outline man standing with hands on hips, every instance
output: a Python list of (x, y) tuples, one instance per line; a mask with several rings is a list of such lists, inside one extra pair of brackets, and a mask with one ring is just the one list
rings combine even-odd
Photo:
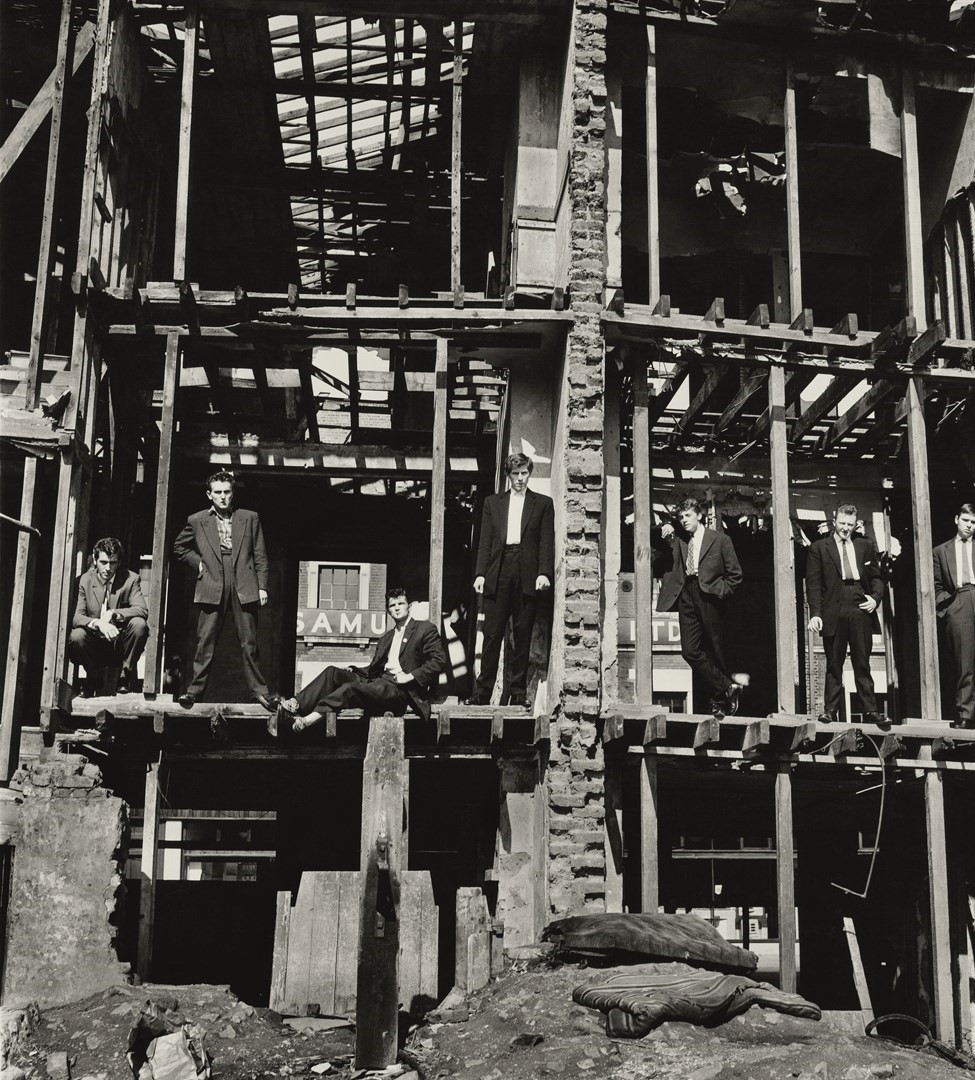
[(257, 513), (234, 507), (235, 481), (232, 473), (220, 470), (209, 477), (206, 488), (211, 508), (191, 515), (174, 543), (174, 557), (190, 566), (197, 576), (194, 601), (198, 608), (198, 639), (191, 683), (177, 701), (183, 708), (192, 708), (204, 695), (218, 637), (228, 611), (232, 611), (242, 654), (244, 674), (253, 699), (269, 710), (275, 709), (280, 699), (269, 691), (258, 664), (257, 629), (257, 610), (268, 602), (268, 560), (260, 519)]
[(492, 495), (485, 499), (473, 587), (481, 595), (484, 620), (481, 666), (474, 693), (467, 703), (471, 705), (489, 705), (496, 678), (505, 631), (510, 617), (512, 623), (513, 647), (508, 666), (508, 684), (501, 704), (527, 706), (527, 679), (530, 648), (539, 594), (550, 590), (554, 579), (554, 507), (552, 499), (527, 488), (534, 464), (526, 454), (516, 453), (505, 458), (504, 467), (511, 489), (501, 495)]
[(975, 505), (964, 502), (955, 518), (956, 536), (934, 549), (934, 578), (936, 611), (945, 635), (954, 670), (956, 718), (952, 726), (975, 729), (975, 538)]
[(888, 720), (878, 712), (869, 661), (877, 609), (883, 598), (884, 584), (877, 547), (865, 537), (854, 535), (857, 525), (857, 508), (849, 503), (838, 507), (834, 513), (832, 533), (815, 541), (809, 549), (806, 579), (810, 618), (807, 629), (822, 634), (826, 663), (824, 710), (818, 719), (822, 722), (837, 722), (843, 694), (843, 668), (848, 650), (865, 720), (885, 728), (890, 726)]

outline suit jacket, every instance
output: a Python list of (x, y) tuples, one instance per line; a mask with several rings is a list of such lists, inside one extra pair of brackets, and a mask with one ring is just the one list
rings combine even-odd
[[(551, 497), (532, 491), (529, 487), (526, 491), (521, 524), (520, 570), (523, 594), (532, 596), (536, 594), (536, 578), (544, 574), (554, 585), (554, 505)], [(507, 519), (510, 496), (510, 490), (501, 495), (489, 495), (484, 502), (481, 529), (474, 577), (484, 576), (484, 593), (490, 597), (497, 592), (502, 557), (507, 535)]]
[(957, 595), (955, 540), (953, 536), (950, 540), (934, 548), (933, 556), (936, 614), (941, 619), (948, 614)]
[[(216, 605), (221, 603), (223, 582), (223, 564), (215, 515), (208, 509), (191, 515), (174, 543), (174, 556), (197, 573), (202, 562), (204, 569), (203, 576), (196, 581), (194, 603)], [(259, 602), (259, 590), (268, 591), (268, 561), (262, 528), (258, 514), (250, 510), (234, 509), (232, 515), (232, 559), (236, 589), (241, 605)]]
[[(698, 582), (701, 592), (722, 599), (731, 596), (742, 580), (742, 572), (732, 542), (726, 533), (705, 528), (698, 563)], [(677, 610), (679, 597), (685, 582), (685, 570), (688, 553), (688, 540), (679, 537), (675, 531), (669, 541), (672, 554), (672, 567), (665, 572), (658, 597), (657, 611), (664, 612)]]
[[(816, 540), (810, 547), (807, 558), (806, 585), (810, 616), (822, 618), (823, 623), (823, 636), (835, 634), (838, 620), (842, 581), (842, 568), (834, 534)], [(852, 539), (859, 576), (859, 580), (865, 596), (872, 596), (879, 608), (883, 598), (884, 588), (880, 557), (873, 541), (855, 535)], [(874, 617), (875, 628), (879, 628), (879, 621)]]
[[(430, 621), (408, 619), (400, 651), (399, 662), (403, 671), (413, 676), (413, 682), (403, 686), (417, 711), (425, 719), (429, 719), (431, 713), (429, 698), (437, 686), (440, 673), (446, 669), (447, 661), (438, 630)], [(362, 673), (369, 678), (382, 678), (395, 630), (390, 627), (379, 640), (372, 660)]]
[[(126, 622), (134, 617), (147, 618), (148, 608), (143, 594), (139, 575), (132, 571), (120, 571), (116, 573), (108, 598), (108, 608), (116, 613)], [(81, 628), (100, 616), (102, 604), (101, 598), (102, 588), (93, 569), (88, 569), (79, 580), (77, 600), (72, 624), (73, 628)]]

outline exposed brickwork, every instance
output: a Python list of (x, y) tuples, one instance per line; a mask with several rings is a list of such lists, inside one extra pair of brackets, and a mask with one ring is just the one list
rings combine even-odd
[(571, 167), (569, 185), (570, 211), (570, 293), (575, 322), (567, 342), (566, 451), (565, 457), (564, 682), (548, 776), (550, 837), (550, 907), (556, 915), (604, 908), (605, 899), (603, 760), (595, 725), (600, 699), (599, 613), (600, 601), (600, 521), (603, 479), (603, 340), (600, 327), (605, 251), (605, 187), (604, 176), (606, 3), (602, 0), (578, 0), (574, 8)]

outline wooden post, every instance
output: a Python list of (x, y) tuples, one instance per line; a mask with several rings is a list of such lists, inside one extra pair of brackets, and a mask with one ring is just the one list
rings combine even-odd
[(783, 991), (793, 993), (796, 989), (796, 952), (797, 930), (795, 896), (793, 820), (791, 775), (789, 763), (781, 762), (778, 767), (775, 782), (776, 865), (777, 875), (777, 900), (779, 931), (780, 971), (780, 987)]
[(447, 452), (446, 439), (448, 396), (448, 341), (439, 336), (436, 343), (433, 438), (432, 445), (432, 472), (430, 490), (431, 529), (430, 536), (429, 589), (429, 617), (440, 632), (443, 622), (443, 581)]
[[(605, 143), (606, 155), (605, 175), (606, 191), (606, 273), (605, 277), (607, 293), (612, 296), (613, 290), (622, 286), (622, 93), (622, 75), (618, 65), (607, 65), (606, 74), (607, 105)], [(651, 295), (651, 303), (655, 300)]]
[(192, 118), (198, 31), (198, 14), (194, 3), (188, 2), (185, 8), (185, 23), (179, 137), (173, 277), (174, 281), (185, 281), (187, 274), (188, 218), (189, 211)]
[(162, 753), (157, 761), (148, 763), (146, 776), (141, 865), (140, 874), (140, 915), (137, 960), (137, 973), (143, 981), (149, 981), (151, 974), (155, 905), (156, 870), (159, 842), (159, 815), (161, 803)]
[(924, 781), (926, 822), (928, 846), (928, 873), (931, 939), (932, 977), (934, 1001), (935, 1034), (938, 1039), (953, 1044), (955, 1040), (951, 961), (951, 950), (943, 774), (937, 770), (927, 770)]
[(179, 375), (180, 339), (178, 334), (168, 334), (166, 341), (166, 350), (154, 521), (152, 563), (148, 606), (149, 642), (146, 649), (144, 689), (147, 694), (155, 695), (163, 690), (166, 596), (170, 556), (170, 490), (175, 408), (175, 400)]
[(601, 646), (601, 681), (604, 706), (618, 700), (619, 672), (618, 629), (619, 607), (619, 576), (621, 567), (622, 521), (620, 449), (621, 418), (620, 413), (620, 379), (614, 362), (607, 358), (604, 362), (604, 381), (605, 391), (603, 452), (604, 470), (603, 509), (600, 525), (603, 572)]
[[(5, 679), (0, 717), (0, 785), (7, 785), (17, 766), (14, 752), (15, 732), (19, 730), (19, 715), (31, 622), (32, 605), (29, 600), (33, 595), (38, 539), (32, 532), (24, 529), (18, 535), (13, 583), (13, 594), (10, 607)], [(20, 520), (29, 526), (37, 520), (41, 504), (42, 486), (38, 458), (31, 454), (27, 454), (24, 465)]]
[(539, 816), (543, 813), (544, 796), (539, 787), (539, 763), (537, 758), (520, 759), (503, 756), (498, 759), (500, 779), (501, 820), (507, 826), (499, 830), (497, 843), (498, 887), (499, 908), (505, 912), (503, 943), (506, 950), (530, 946), (538, 941), (544, 922), (544, 874), (538, 871), (544, 864), (543, 850), (540, 844)]
[(463, 295), (461, 271), (461, 240), (462, 112), (463, 48), (463, 23), (459, 20), (454, 22), (451, 131), (451, 288), (456, 306)]
[(915, 76), (912, 68), (905, 65), (902, 69), (902, 82), (901, 137), (907, 280), (907, 314), (914, 316), (919, 334), (927, 327), (923, 243), (915, 94)]
[(357, 986), (355, 1069), (382, 1069), (395, 1063), (397, 1055), (398, 1011), (399, 896), (402, 849), (404, 777), (404, 730), (402, 720), (388, 715), (371, 718), (363, 774), (363, 793), (360, 862), (362, 884)]
[(634, 405), (633, 418), (633, 480), (635, 612), (635, 659), (636, 703), (652, 704), (653, 677), (652, 616), (653, 603), (652, 590), (652, 558), (651, 537), (652, 521), (649, 405), (646, 357), (640, 350), (634, 359), (633, 374)]
[(776, 634), (776, 660), (778, 711), (788, 713), (796, 713), (796, 644), (797, 638), (794, 559), (790, 513), (790, 500), (784, 369), (774, 362), (769, 369), (768, 385), (770, 420), (770, 444), (774, 569), (774, 595)]
[(645, 91), (645, 107), (647, 142), (647, 186), (649, 301), (652, 306), (659, 298), (661, 289), (659, 255), (660, 249), (659, 226), (659, 184), (657, 154), (658, 144), (657, 131), (656, 29), (652, 24), (646, 27), (647, 47), (647, 61)]
[(607, 912), (618, 913), (623, 911), (623, 871), (624, 867), (623, 818), (623, 781), (627, 758), (626, 754), (604, 753), (605, 846), (606, 882), (605, 904)]
[(656, 914), (660, 903), (659, 886), (659, 829), (658, 808), (657, 757), (652, 755), (644, 755), (640, 772), (641, 866), (641, 905), (643, 913)]
[(786, 65), (784, 102), (785, 159), (789, 297), (792, 319), (798, 317), (802, 310), (801, 242), (800, 234), (798, 168), (798, 136), (795, 91), (795, 77), (793, 61), (788, 60)]
[(864, 1024), (870, 1024), (875, 1018), (868, 985), (859, 947), (858, 939), (852, 917), (843, 916), (843, 929), (846, 936), (851, 962), (855, 987)]

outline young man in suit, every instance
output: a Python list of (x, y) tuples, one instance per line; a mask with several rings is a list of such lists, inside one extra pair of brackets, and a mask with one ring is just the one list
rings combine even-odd
[(733, 715), (738, 709), (741, 690), (748, 680), (744, 674), (729, 675), (723, 647), (722, 609), (724, 601), (732, 595), (742, 580), (742, 572), (732, 543), (727, 534), (704, 527), (702, 507), (696, 499), (686, 498), (677, 507), (680, 524), (686, 539), (677, 535), (669, 523), (661, 528), (661, 536), (671, 544), (672, 566), (664, 575), (658, 597), (657, 611), (678, 611), (682, 654), (685, 661), (711, 688), (714, 713)]
[(147, 605), (142, 592), (139, 574), (123, 568), (124, 550), (118, 538), (102, 538), (94, 545), (90, 567), (81, 577), (67, 652), (73, 661), (85, 665), (88, 683), (85, 691), (89, 696), (101, 691), (107, 668), (121, 667), (116, 689), (123, 692), (138, 690), (137, 664), (148, 640)]
[(402, 588), (393, 588), (386, 594), (386, 610), (393, 624), (379, 640), (373, 659), (366, 669), (328, 667), (294, 697), (281, 702), (280, 711), (294, 716), (292, 730), (297, 732), (315, 724), (324, 716), (349, 708), (362, 708), (369, 714), (388, 712), (401, 716), (411, 705), (426, 721), (431, 717), (429, 699), (447, 662), (437, 628), (429, 621), (411, 619), (407, 594)]
[(883, 599), (884, 585), (880, 557), (872, 541), (854, 534), (857, 527), (857, 507), (845, 503), (835, 510), (831, 534), (815, 541), (808, 551), (806, 581), (810, 618), (807, 629), (822, 634), (826, 661), (824, 711), (818, 719), (822, 722), (837, 722), (843, 691), (842, 671), (849, 650), (857, 689), (866, 721), (885, 727), (889, 724), (877, 710), (874, 686), (869, 664), (876, 611)]
[(975, 538), (975, 504), (964, 503), (955, 518), (956, 536), (933, 549), (936, 611), (943, 629), (954, 669), (956, 718), (952, 726), (975, 729)]
[(258, 664), (257, 611), (268, 602), (268, 562), (261, 523), (257, 513), (234, 507), (235, 481), (231, 472), (219, 471), (209, 477), (206, 489), (211, 508), (191, 515), (174, 543), (174, 555), (196, 574), (194, 602), (198, 607), (198, 638), (191, 683), (177, 701), (185, 708), (192, 708), (204, 695), (218, 636), (228, 611), (232, 611), (242, 654), (244, 674), (254, 700), (270, 711), (277, 707), (277, 696), (270, 693)]
[(501, 702), (513, 705), (527, 706), (527, 680), (530, 648), (539, 594), (550, 590), (554, 579), (554, 508), (552, 499), (527, 488), (534, 464), (526, 454), (516, 453), (506, 457), (504, 467), (511, 488), (503, 494), (488, 496), (484, 504), (473, 588), (481, 596), (484, 619), (481, 665), (474, 693), (467, 703), (473, 705), (489, 705), (497, 674), (502, 644), (509, 617), (512, 623), (513, 647), (508, 666), (508, 685)]

